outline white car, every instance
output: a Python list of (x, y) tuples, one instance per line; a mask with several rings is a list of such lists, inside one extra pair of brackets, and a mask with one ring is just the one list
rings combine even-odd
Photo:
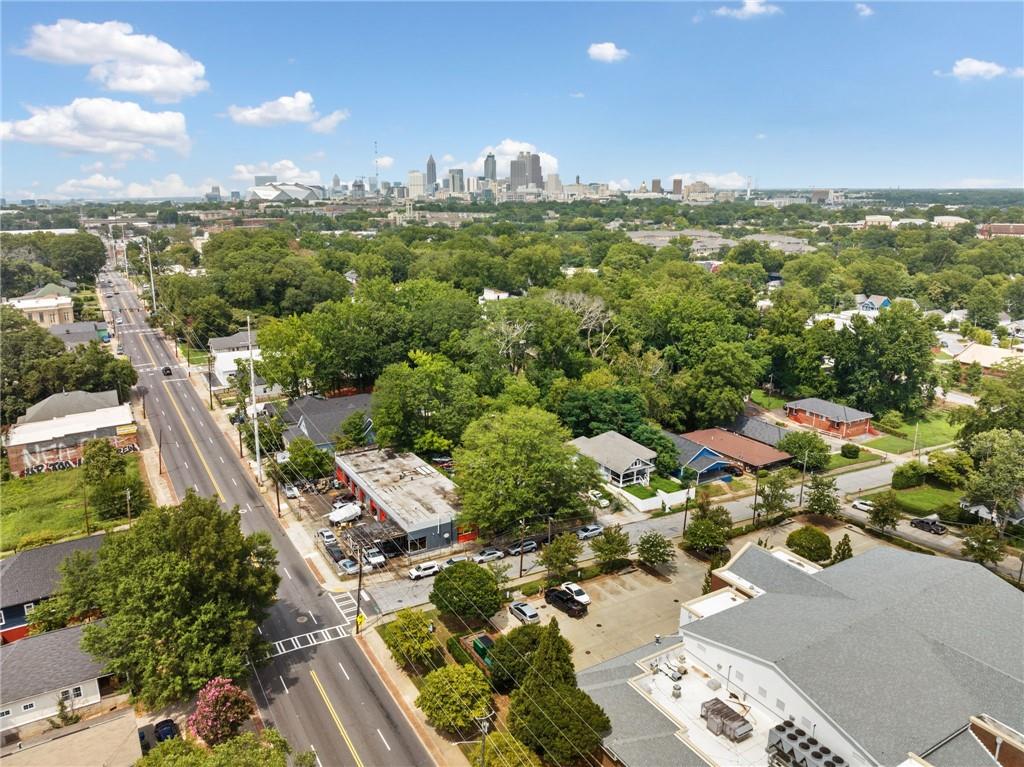
[(505, 556), (501, 550), (494, 548), (486, 548), (473, 557), (473, 561), (478, 564), (482, 564), (501, 559)]
[(591, 603), (591, 599), (587, 593), (577, 584), (573, 582), (566, 582), (561, 584), (560, 588), (569, 594), (579, 602), (584, 605), (588, 605)]
[(363, 561), (368, 567), (373, 568), (384, 567), (386, 563), (386, 559), (379, 549), (373, 547), (363, 550)]
[(540, 616), (536, 609), (532, 606), (524, 602), (517, 601), (511, 603), (508, 609), (510, 614), (515, 617), (523, 624), (535, 624), (540, 622)]
[(409, 578), (414, 581), (426, 577), (435, 575), (441, 571), (441, 566), (436, 563), (432, 562), (420, 563), (409, 570)]
[(337, 544), (337, 538), (331, 530), (327, 528), (323, 528), (316, 531), (316, 537), (326, 545), (329, 544)]
[(587, 494), (591, 501), (593, 501), (600, 508), (605, 508), (609, 507), (610, 503), (598, 490), (590, 490)]
[(299, 491), (294, 485), (290, 484), (286, 484), (284, 487), (284, 491), (286, 498), (293, 499), (299, 498)]
[(863, 500), (856, 500), (851, 504), (852, 508), (858, 510), (866, 512), (870, 512), (874, 509), (874, 505), (871, 501)]
[(597, 524), (590, 525), (587, 525), (581, 528), (577, 531), (577, 535), (580, 540), (586, 540), (597, 537), (599, 535), (604, 532), (604, 526)]

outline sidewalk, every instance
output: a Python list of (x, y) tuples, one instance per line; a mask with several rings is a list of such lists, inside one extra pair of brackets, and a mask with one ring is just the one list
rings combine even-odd
[(425, 715), (414, 705), (419, 692), (415, 685), (393, 660), (383, 640), (375, 630), (357, 635), (356, 640), (393, 699), (400, 708), (421, 742), (427, 750), (436, 767), (449, 767), (468, 765), (468, 760), (459, 748), (442, 737), (427, 723)]

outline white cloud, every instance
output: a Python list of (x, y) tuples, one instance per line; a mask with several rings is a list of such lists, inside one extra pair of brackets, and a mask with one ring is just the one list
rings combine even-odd
[(763, 133), (764, 132), (760, 132), (756, 134), (755, 134), (754, 138), (757, 140), (764, 140), (767, 138), (767, 134)]
[(778, 6), (768, 3), (767, 0), (744, 0), (739, 8), (735, 7), (724, 6), (717, 8), (714, 12), (715, 15), (729, 17), (741, 20), (745, 20), (765, 15), (770, 15), (782, 13), (782, 9)]
[(585, 98), (585, 93), (578, 91), (569, 93), (570, 98), (575, 99), (581, 99)]
[(453, 155), (448, 152), (441, 157), (441, 161), (447, 163), (454, 162), (455, 159)]
[(350, 115), (346, 110), (336, 110), (327, 115), (321, 115), (316, 109), (313, 96), (309, 92), (297, 91), (291, 96), (283, 96), (256, 106), (240, 106), (232, 105), (228, 107), (228, 114), (234, 122), (244, 125), (260, 127), (293, 123), (308, 124), (313, 131), (319, 133), (330, 133)]
[[(546, 175), (558, 172), (558, 159), (549, 153), (538, 151), (535, 145), (529, 143), (506, 138), (497, 145), (484, 147), (479, 153), (476, 159), (468, 163), (464, 163), (470, 175), (482, 175), (484, 170), (484, 162), (488, 153), (494, 153), (496, 161), (497, 173), (499, 177), (506, 176), (509, 172), (509, 166), (511, 161), (517, 158), (520, 152), (526, 152), (537, 153), (540, 158), (542, 173)], [(446, 154), (446, 158), (451, 156)]]
[(204, 65), (187, 54), (154, 36), (134, 33), (131, 24), (117, 21), (96, 23), (62, 19), (51, 25), (34, 24), (28, 42), (18, 53), (35, 59), (59, 64), (90, 65), (89, 77), (108, 90), (144, 94), (160, 102), (175, 102), (186, 96), (194, 95), (208, 88)]
[(291, 182), (315, 184), (319, 184), (321, 180), (319, 171), (313, 170), (302, 170), (292, 160), (284, 159), (271, 163), (264, 161), (252, 164), (236, 164), (231, 178), (251, 184), (255, 175), (276, 175), (278, 180), (282, 182)]
[(122, 192), (116, 195), (130, 198), (158, 198), (191, 197), (202, 195), (209, 190), (216, 181), (208, 179), (196, 186), (190, 186), (177, 173), (170, 173), (162, 179), (152, 179), (147, 183), (130, 183)]
[(624, 178), (617, 180), (612, 180), (606, 181), (610, 191), (627, 191), (632, 190), (633, 186), (628, 178)]
[(72, 152), (84, 152), (113, 154), (123, 157), (149, 154), (151, 147), (170, 148), (184, 155), (190, 150), (190, 143), (184, 115), (178, 112), (150, 112), (141, 108), (137, 103), (111, 100), (107, 98), (78, 98), (66, 106), (46, 107), (27, 107), (32, 116), (23, 120), (0, 122), (0, 139), (48, 145)]
[(392, 168), (395, 162), (394, 158), (390, 156), (384, 155), (385, 156), (380, 156), (376, 159), (377, 165), (380, 169), (385, 170)]
[(718, 174), (709, 172), (685, 173), (677, 173), (672, 176), (673, 179), (682, 179), (684, 184), (688, 184), (696, 181), (702, 181), (717, 189), (738, 189), (746, 187), (746, 177), (735, 171), (722, 174)]
[(156, 198), (197, 197), (209, 190), (217, 181), (213, 179), (206, 179), (201, 184), (193, 186), (186, 183), (179, 174), (171, 173), (160, 179), (152, 179), (147, 182), (136, 182), (126, 183), (115, 177), (94, 174), (84, 179), (69, 179), (56, 187), (52, 196), (57, 197), (72, 197), (92, 199), (111, 198), (123, 199), (136, 198)]
[(1020, 78), (1024, 78), (1024, 67), (1016, 67), (1011, 73), (1012, 77)]
[(966, 80), (978, 78), (985, 79), (991, 79), (1006, 74), (1007, 68), (997, 63), (968, 57), (959, 59), (954, 64), (951, 74), (961, 80)]
[(98, 173), (104, 170), (105, 164), (101, 161), (95, 161), (97, 162), (82, 164), (80, 167), (81, 171), (87, 173)]
[(864, 3), (856, 3), (854, 7), (856, 12), (858, 16), (863, 17), (868, 17), (873, 16), (875, 12), (872, 7)]
[(56, 192), (61, 195), (78, 197), (87, 196), (119, 189), (124, 185), (122, 181), (116, 178), (96, 173), (84, 179), (69, 179), (56, 187)]
[(593, 43), (589, 46), (587, 51), (590, 59), (606, 63), (613, 63), (621, 61), (629, 56), (629, 51), (623, 48), (618, 48), (614, 42), (603, 42), (601, 43)]

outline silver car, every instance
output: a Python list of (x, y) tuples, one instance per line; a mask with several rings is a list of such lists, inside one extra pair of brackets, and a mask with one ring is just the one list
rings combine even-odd
[(526, 602), (517, 601), (510, 604), (508, 609), (510, 614), (524, 624), (532, 624), (539, 623), (540, 617), (536, 609)]
[(597, 524), (593, 524), (591, 525), (587, 525), (579, 529), (577, 533), (579, 540), (586, 540), (597, 537), (599, 535), (604, 532), (604, 526)]
[(504, 552), (495, 548), (486, 548), (473, 557), (473, 561), (478, 564), (482, 564), (501, 559), (505, 556)]

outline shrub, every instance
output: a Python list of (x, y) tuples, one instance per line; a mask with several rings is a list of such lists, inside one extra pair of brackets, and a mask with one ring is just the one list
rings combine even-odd
[(794, 464), (811, 472), (816, 472), (826, 469), (830, 459), (830, 452), (828, 444), (814, 432), (796, 431), (788, 434), (779, 441), (777, 447), (784, 452), (794, 456)]
[(463, 646), (460, 642), (458, 637), (450, 636), (446, 643), (447, 649), (457, 663), (461, 665), (469, 664), (473, 664), (474, 660), (470, 654)]
[(897, 490), (915, 487), (923, 484), (927, 475), (927, 468), (920, 461), (909, 461), (896, 468), (892, 476), (891, 485), (893, 489)]
[(859, 457), (861, 449), (857, 444), (851, 443), (844, 443), (840, 449), (840, 454), (844, 457), (850, 459), (855, 459)]
[(500, 767), (542, 767), (541, 763), (537, 756), (522, 743), (511, 735), (505, 732), (496, 731), (488, 737), (486, 745), (486, 754), (484, 754), (482, 744), (474, 747), (470, 754), (470, 763), (472, 767), (482, 767), (486, 764), (498, 765)]
[(885, 432), (900, 436), (904, 435), (905, 424), (900, 414), (896, 411), (887, 411), (881, 418), (877, 420), (875, 425)]
[(805, 526), (789, 534), (786, 540), (786, 546), (795, 553), (804, 558), (814, 562), (822, 562), (829, 559), (832, 555), (832, 549), (830, 540), (826, 534), (814, 526)]
[(473, 723), (475, 718), (486, 716), (490, 712), (491, 691), (483, 672), (474, 665), (452, 665), (442, 667), (428, 674), (425, 679), (416, 703), (432, 725), (443, 731), (456, 733), (465, 730)]
[(214, 677), (199, 692), (195, 711), (188, 718), (189, 729), (199, 738), (211, 746), (215, 746), (237, 735), (239, 728), (254, 714), (255, 708), (249, 696), (230, 679), (223, 677)]

